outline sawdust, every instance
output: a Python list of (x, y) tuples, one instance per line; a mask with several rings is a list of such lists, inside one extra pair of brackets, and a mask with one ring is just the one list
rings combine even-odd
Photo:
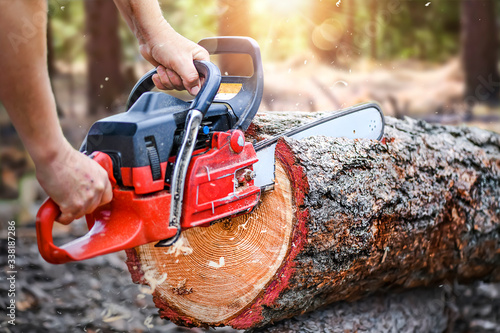
[(149, 316), (145, 319), (144, 324), (148, 329), (150, 329), (154, 327), (153, 323), (152, 325), (153, 316)]
[(165, 254), (169, 255), (173, 254), (176, 258), (177, 257), (182, 254), (186, 256), (192, 254), (193, 250), (190, 245), (187, 239), (181, 234), (181, 235), (177, 242), (173, 244)]
[(185, 280), (180, 281), (177, 287), (173, 288), (172, 287), (172, 292), (177, 295), (187, 295), (193, 293), (193, 289), (192, 287), (188, 288), (186, 287), (187, 281), (187, 279), (183, 279)]
[(238, 231), (241, 227), (244, 231), (245, 230), (247, 229), (247, 225), (249, 221), (255, 219), (251, 216), (249, 216), (247, 220), (246, 220), (244, 224), (242, 224), (238, 225)]
[(207, 264), (211, 267), (217, 268), (221, 268), (221, 267), (225, 266), (225, 261), (224, 257), (220, 257), (219, 259), (219, 263), (217, 263), (213, 261), (209, 261), (209, 264)]
[(131, 317), (131, 312), (127, 309), (119, 305), (110, 303), (106, 303), (104, 309), (101, 313), (102, 319), (103, 322), (108, 323), (114, 322), (123, 319), (127, 319)]
[(139, 287), (140, 292), (143, 294), (153, 294), (156, 289), (156, 287), (160, 285), (165, 282), (167, 278), (167, 274), (163, 273), (159, 278), (155, 278), (158, 274), (157, 270), (152, 268), (153, 267), (145, 266), (143, 268), (144, 274), (144, 278), (147, 284), (147, 286), (141, 285)]

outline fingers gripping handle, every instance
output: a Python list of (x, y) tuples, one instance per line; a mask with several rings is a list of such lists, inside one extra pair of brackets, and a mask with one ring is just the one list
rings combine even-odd
[[(48, 262), (54, 264), (60, 264), (78, 260), (87, 259), (82, 257), (82, 254), (77, 251), (71, 251), (76, 248), (69, 246), (73, 241), (61, 247), (56, 246), (53, 241), (52, 231), (54, 223), (61, 213), (59, 206), (49, 197), (42, 205), (39, 210), (36, 217), (36, 225), (37, 239), (39, 250), (43, 258)], [(110, 180), (113, 186), (115, 182), (113, 174), (112, 160), (106, 153), (98, 152), (90, 156), (97, 162), (107, 171)], [(84, 236), (79, 239), (85, 238), (87, 236)]]
[[(213, 63), (206, 61), (199, 61), (195, 60), (194, 64), (199, 74), (205, 77), (205, 83), (202, 87), (200, 93), (198, 93), (194, 100), (192, 105), (200, 106), (208, 100), (212, 101), (216, 94), (220, 84), (221, 76), (219, 69)], [(135, 85), (129, 95), (126, 106), (127, 111), (136, 102), (143, 93), (150, 91), (155, 87), (154, 83), (152, 79), (153, 75), (157, 74), (156, 68), (144, 74), (141, 78)]]
[(221, 76), (219, 68), (214, 64), (210, 62), (206, 61), (194, 61), (194, 64), (199, 74), (205, 78), (205, 81), (201, 88), (200, 92), (195, 97), (191, 104), (190, 109), (198, 110), (204, 115), (207, 113), (208, 109), (212, 103), (217, 92), (219, 88), (221, 80)]

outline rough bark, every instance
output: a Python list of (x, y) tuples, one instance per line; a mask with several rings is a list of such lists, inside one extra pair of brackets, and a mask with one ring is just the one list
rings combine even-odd
[[(433, 125), (411, 119), (399, 120), (387, 118), (386, 135), (382, 141), (337, 139), (316, 137), (301, 140), (281, 139), (276, 150), (277, 168), (275, 191), (263, 195), (261, 204), (253, 214), (225, 221), (206, 228), (194, 228), (184, 232), (184, 246), (170, 252), (147, 245), (128, 251), (128, 266), (135, 282), (148, 284), (154, 289), (153, 296), (161, 316), (182, 325), (195, 326), (209, 325), (213, 326), (228, 325), (241, 329), (257, 327), (313, 310), (336, 301), (352, 301), (379, 290), (412, 288), (437, 284), (449, 280), (465, 282), (476, 279), (500, 281), (500, 135), (474, 128)], [(273, 121), (266, 121), (266, 116), (258, 116), (247, 134), (259, 139), (269, 133), (312, 119), (310, 115), (282, 115), (282, 126), (275, 126), (281, 116), (272, 114)]]

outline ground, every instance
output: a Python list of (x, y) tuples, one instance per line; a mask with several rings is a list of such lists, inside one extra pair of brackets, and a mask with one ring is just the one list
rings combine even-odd
[[(16, 230), (15, 296), (17, 309), (14, 327), (8, 323), (7, 312), (9, 284), (4, 273), (0, 278), (0, 307), (2, 314), (0, 321), (0, 332), (20, 332), (27, 333), (50, 332), (54, 333), (81, 332), (97, 333), (132, 332), (200, 333), (210, 331), (198, 328), (190, 329), (179, 327), (159, 317), (148, 288), (133, 284), (124, 261), (125, 256), (123, 252), (112, 254), (81, 262), (62, 265), (52, 265), (45, 262), (38, 253), (34, 228), (24, 227)], [(424, 290), (407, 291), (401, 294), (395, 293), (388, 295), (380, 294), (352, 303), (341, 302), (319, 311), (304, 315), (266, 330), (270, 333), (291, 332), (292, 328), (300, 328), (299, 332), (381, 332), (381, 326), (376, 323), (397, 325), (400, 312), (414, 311), (411, 307), (417, 307), (419, 296), (423, 293), (435, 295), (438, 304), (428, 303), (436, 307), (436, 311), (427, 313), (428, 317), (414, 317), (414, 332), (443, 332), (443, 330), (436, 331), (436, 323), (447, 332), (465, 333), (472, 332), (500, 332), (500, 284), (477, 282), (470, 285), (447, 284)], [(2, 232), (0, 239), (0, 268), (3, 273), (11, 270), (7, 265), (7, 248), (6, 233)], [(65, 236), (56, 238), (56, 242), (65, 242), (82, 231), (72, 228)], [(373, 309), (378, 308), (376, 318), (367, 318), (360, 309)], [(227, 328), (217, 328), (214, 332), (230, 333), (243, 332)], [(317, 317), (329, 324), (315, 330), (310, 330), (317, 326)]]
[[(0, 332), (40, 333), (45, 332), (59, 333), (76, 332), (100, 333), (117, 332), (165, 332), (170, 333), (193, 332), (206, 332), (202, 329), (190, 329), (178, 327), (174, 324), (159, 318), (148, 287), (133, 284), (124, 261), (124, 252), (116, 253), (77, 263), (62, 265), (47, 264), (38, 253), (34, 228), (27, 227), (16, 230), (15, 297), (17, 308), (14, 327), (7, 322), (11, 319), (6, 317), (10, 284), (6, 279), (10, 274), (11, 269), (7, 266), (7, 247), (6, 233), (2, 233), (0, 241), (0, 268), (3, 273), (0, 278), (0, 307), (2, 311), (0, 322)], [(219, 328), (216, 332), (237, 332), (229, 328)], [(55, 240), (63, 243), (68, 241), (68, 235)]]

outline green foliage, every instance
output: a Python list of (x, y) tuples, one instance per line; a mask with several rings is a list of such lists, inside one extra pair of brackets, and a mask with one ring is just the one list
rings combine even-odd
[(49, 10), (49, 19), (53, 35), (52, 41), (53, 43), (53, 49), (56, 59), (64, 60), (66, 62), (73, 62), (84, 61), (85, 57), (84, 46), (85, 40), (84, 29), (85, 21), (83, 5), (83, 1), (57, 0), (48, 0)]
[(196, 42), (203, 38), (217, 35), (217, 0), (184, 0), (180, 1), (160, 0), (160, 4), (163, 12), (167, 20), (174, 28), (179, 33), (192, 41)]
[[(416, 58), (425, 60), (439, 61), (459, 52), (460, 14), (460, 3), (456, 1), (438, 1), (416, 0), (408, 1), (394, 0), (379, 1), (382, 5), (381, 11), (387, 10), (392, 15), (381, 25), (382, 29), (381, 33), (378, 37), (380, 41), (384, 41), (380, 56), (386, 58), (402, 57), (407, 58)], [(389, 9), (390, 3), (395, 3), (399, 1), (399, 6), (393, 15)]]

